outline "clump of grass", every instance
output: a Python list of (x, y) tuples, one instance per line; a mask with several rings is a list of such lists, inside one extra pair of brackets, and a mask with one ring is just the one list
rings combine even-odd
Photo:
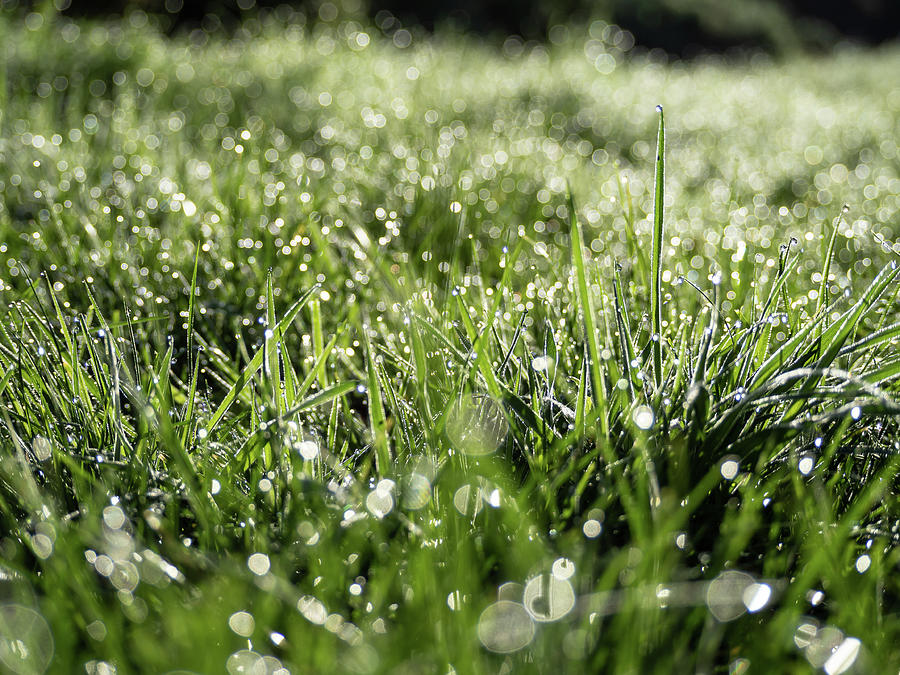
[[(515, 59), (434, 41), (404, 51), (376, 30), (350, 22), (333, 27), (251, 21), (232, 36), (162, 37), (137, 13), (116, 24), (69, 23), (45, 16), (63, 38), (50, 43), (7, 14), (6, 103), (0, 117), (0, 222), (7, 310), (0, 322), (0, 662), (15, 672), (273, 671), (356, 672), (543, 670), (645, 672), (801, 669), (805, 663), (832, 673), (897, 662), (897, 424), (897, 269), (889, 221), (897, 206), (887, 190), (898, 178), (880, 131), (890, 109), (867, 78), (896, 54), (834, 56), (826, 68), (848, 86), (833, 88), (818, 64), (665, 67), (615, 51), (614, 31)], [(760, 97), (735, 128), (715, 105), (687, 124), (698, 100), (722, 100), (722, 83), (746, 76), (744, 86), (777, 91), (788, 77), (805, 98), (883, 111), (840, 113), (815, 139), (788, 99)], [(659, 83), (677, 121), (666, 131), (660, 108), (654, 158), (652, 114), (636, 120), (629, 100), (601, 114), (602, 90), (645, 91)], [(833, 207), (837, 196), (862, 203), (860, 217)], [(601, 53), (619, 61), (607, 79), (597, 79)], [(728, 90), (724, 107), (746, 94)]]

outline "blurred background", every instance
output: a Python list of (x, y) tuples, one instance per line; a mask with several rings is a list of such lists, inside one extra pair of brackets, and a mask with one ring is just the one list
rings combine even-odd
[(311, 21), (367, 16), (385, 31), (414, 27), (427, 31), (442, 28), (481, 33), (488, 39), (500, 41), (511, 34), (534, 40), (554, 39), (553, 28), (598, 19), (617, 24), (631, 33), (637, 45), (679, 56), (759, 49), (775, 54), (829, 49), (838, 43), (877, 44), (897, 39), (900, 30), (900, 2), (896, 0), (435, 0), (296, 0), (286, 3), (282, 0), (112, 0), (105, 2), (82, 0), (45, 0), (44, 4), (19, 0), (0, 0), (0, 7), (13, 9), (50, 4), (71, 16), (104, 16), (139, 9), (161, 17), (164, 27), (169, 31), (189, 30), (206, 22), (234, 25), (245, 13), (279, 11), (287, 14), (302, 13)]

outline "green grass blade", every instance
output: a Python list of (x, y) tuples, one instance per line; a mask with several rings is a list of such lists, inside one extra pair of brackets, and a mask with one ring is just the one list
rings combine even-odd
[(187, 352), (190, 366), (194, 359), (193, 351), (194, 317), (197, 291), (198, 289), (198, 270), (201, 247), (199, 243), (195, 243), (195, 249), (196, 249), (189, 293), (189, 303), (187, 319)]
[[(326, 349), (324, 342), (322, 325), (321, 302), (318, 298), (314, 298), (309, 304), (312, 329), (313, 354), (317, 363), (322, 360), (322, 356)], [(327, 371), (323, 369), (318, 375), (320, 385), (324, 388), (328, 386), (329, 382)], [(333, 346), (334, 339), (331, 343)]]
[(264, 349), (264, 367), (263, 371), (270, 389), (270, 394), (274, 399), (276, 409), (279, 415), (284, 413), (285, 403), (282, 392), (282, 386), (281, 365), (279, 357), (279, 347), (283, 340), (283, 336), (279, 333), (277, 339), (271, 327), (277, 326), (275, 307), (275, 301), (273, 275), (271, 270), (268, 271), (266, 286), (266, 324), (267, 328)]
[[(244, 369), (239, 373), (238, 377), (223, 399), (205, 427), (208, 435), (214, 430), (234, 401), (260, 368), (263, 364), (264, 357), (268, 342), (257, 351)], [(274, 326), (272, 339), (281, 340), (284, 333), (294, 319), (319, 287), (315, 285), (310, 289), (287, 311), (279, 322)]]
[(652, 332), (651, 336), (655, 383), (657, 388), (661, 387), (662, 377), (662, 256), (664, 233), (665, 128), (663, 108), (660, 104), (657, 109), (659, 115), (655, 179), (654, 213), (653, 232), (651, 246), (652, 252), (650, 289)]
[(367, 326), (363, 326), (362, 330), (366, 354), (366, 370), (367, 396), (369, 416), (369, 426), (375, 451), (376, 467), (377, 473), (382, 476), (388, 475), (391, 465), (391, 458), (390, 445), (387, 433), (387, 422), (373, 349)]
[(576, 295), (582, 317), (584, 335), (590, 357), (593, 404), (599, 410), (598, 419), (601, 442), (605, 442), (609, 436), (607, 409), (607, 398), (606, 385), (600, 357), (600, 348), (596, 326), (596, 318), (592, 296), (588, 287), (585, 260), (585, 250), (583, 232), (576, 212), (574, 198), (570, 191), (568, 198), (572, 262), (576, 278)]
[(822, 276), (819, 287), (816, 308), (816, 314), (828, 305), (828, 288), (830, 271), (834, 255), (835, 245), (839, 227), (842, 217), (838, 215), (833, 224), (832, 231), (824, 258), (823, 263)]

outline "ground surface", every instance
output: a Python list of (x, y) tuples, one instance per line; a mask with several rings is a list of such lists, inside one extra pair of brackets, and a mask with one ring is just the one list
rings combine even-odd
[[(0, 15), (0, 253), (4, 313), (0, 332), (0, 661), (12, 672), (354, 672), (812, 672), (896, 672), (900, 664), (897, 472), (897, 235), (900, 204), (900, 53), (895, 48), (775, 61), (667, 63), (633, 50), (627, 35), (600, 22), (572, 31), (547, 48), (508, 41), (501, 51), (456, 34), (424, 40), (402, 29), (387, 36), (353, 21), (307, 26), (294, 20), (248, 21), (237, 33), (162, 37), (140, 13), (113, 25)], [(665, 106), (665, 143), (657, 137)]]

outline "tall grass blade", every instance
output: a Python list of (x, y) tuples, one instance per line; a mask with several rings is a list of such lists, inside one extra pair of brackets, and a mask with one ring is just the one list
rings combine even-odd
[(828, 292), (830, 271), (833, 260), (836, 240), (842, 216), (838, 216), (832, 224), (832, 231), (824, 258), (823, 263), (822, 276), (819, 287), (816, 308), (816, 313), (828, 305)]
[(584, 334), (590, 358), (593, 403), (599, 412), (597, 417), (600, 428), (600, 442), (605, 443), (609, 436), (606, 386), (603, 369), (601, 363), (600, 348), (596, 325), (596, 318), (593, 301), (587, 281), (584, 239), (581, 225), (578, 219), (573, 196), (570, 189), (568, 197), (572, 262), (576, 279), (576, 294), (582, 317)]
[[(254, 355), (247, 365), (238, 375), (236, 380), (221, 402), (205, 427), (207, 434), (211, 433), (221, 420), (231, 405), (262, 366), (268, 344), (268, 340)], [(289, 308), (280, 321), (271, 328), (273, 334), (272, 339), (281, 340), (285, 331), (291, 324), (294, 319), (319, 287), (318, 283), (311, 288)]]
[(371, 339), (368, 333), (368, 327), (364, 325), (362, 329), (366, 353), (367, 400), (368, 404), (370, 432), (375, 451), (376, 469), (377, 473), (382, 476), (387, 476), (391, 465), (391, 455), (389, 441), (387, 433), (387, 421), (384, 408), (376, 361), (375, 361)]
[(657, 111), (659, 115), (655, 178), (654, 215), (652, 240), (651, 245), (651, 280), (650, 289), (652, 332), (651, 337), (655, 384), (658, 390), (662, 385), (662, 256), (664, 229), (665, 127), (663, 108), (659, 105)]

